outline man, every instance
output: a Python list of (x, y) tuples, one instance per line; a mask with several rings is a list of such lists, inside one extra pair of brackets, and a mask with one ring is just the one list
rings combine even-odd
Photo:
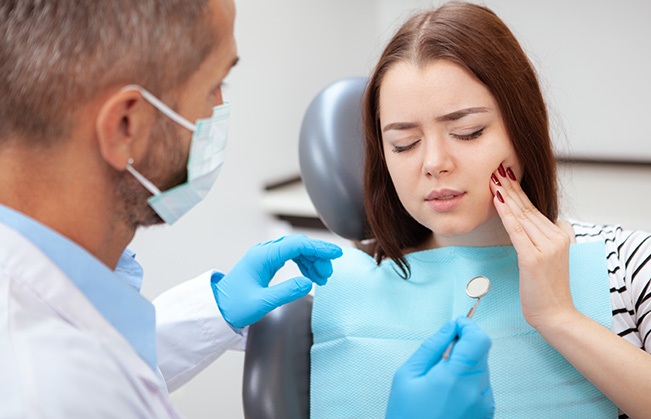
[[(233, 35), (234, 7), (232, 0), (115, 0), (109, 1), (1, 0), (0, 9), (0, 293), (0, 417), (178, 417), (167, 393), (183, 384), (229, 348), (242, 347), (246, 328), (276, 307), (305, 295), (315, 283), (323, 286), (333, 270), (330, 260), (342, 254), (338, 246), (296, 235), (252, 247), (227, 275), (211, 271), (162, 295), (153, 306), (138, 294), (143, 272), (126, 247), (139, 227), (177, 220), (205, 196), (222, 165), (228, 106), (221, 97), (221, 83), (238, 59)], [(447, 369), (449, 377), (472, 370), (484, 381), (474, 388), (489, 389), (485, 361), (489, 343), (473, 324), (460, 324), (435, 337), (397, 377), (391, 404), (400, 412), (414, 383), (422, 399), (433, 387), (422, 380), (425, 371)], [(458, 347), (479, 337), (477, 365), (429, 362), (459, 333), (462, 339)], [(293, 260), (304, 275), (268, 288), (272, 276), (287, 260)]]

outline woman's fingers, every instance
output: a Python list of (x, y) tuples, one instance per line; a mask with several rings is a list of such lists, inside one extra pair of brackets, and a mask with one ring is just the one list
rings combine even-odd
[(536, 248), (543, 251), (550, 241), (555, 241), (564, 234), (562, 230), (540, 212), (531, 202), (518, 183), (511, 169), (500, 166), (491, 179), (491, 189), (495, 197), (495, 206), (516, 248), (520, 245), (525, 245), (526, 241), (522, 236), (526, 236)]
[(518, 255), (518, 266), (520, 274), (520, 298), (525, 319), (535, 328), (543, 327), (553, 314), (566, 307), (573, 307), (569, 287), (569, 255), (570, 235), (551, 221), (534, 206), (520, 186), (512, 171), (501, 167), (491, 177), (490, 188), (494, 195), (494, 203), (497, 211)]
[(514, 214), (510, 206), (502, 196), (501, 192), (496, 191), (494, 199), (494, 204), (511, 241), (518, 252), (522, 251), (528, 253), (534, 251), (536, 247), (532, 239), (529, 234), (525, 229), (519, 219)]
[(511, 171), (507, 172), (501, 167), (494, 173), (492, 178), (491, 189), (495, 197), (495, 206), (510, 237), (516, 249), (528, 252), (537, 248), (542, 245), (548, 238), (544, 231), (540, 220), (538, 220), (539, 214), (537, 210), (531, 203), (517, 183), (513, 178), (515, 178)]

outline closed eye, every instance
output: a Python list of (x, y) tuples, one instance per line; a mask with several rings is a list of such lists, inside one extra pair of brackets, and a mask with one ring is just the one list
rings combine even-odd
[(421, 141), (419, 140), (408, 145), (404, 146), (393, 145), (392, 150), (393, 152), (397, 153), (401, 153), (407, 151), (411, 149), (417, 144)]
[(453, 134), (455, 133), (449, 134), (453, 137), (460, 140), (471, 140), (475, 139), (479, 137), (483, 134), (485, 127), (482, 128), (469, 134)]

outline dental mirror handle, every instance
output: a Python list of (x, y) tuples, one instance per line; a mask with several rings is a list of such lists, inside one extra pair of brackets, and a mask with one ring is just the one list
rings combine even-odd
[[(454, 345), (458, 340), (458, 336), (453, 339), (453, 340), (448, 346), (442, 356), (442, 358), (448, 360), (450, 356), (451, 351)], [(472, 318), (475, 312), (481, 298), (478, 298), (474, 305), (473, 306), (469, 311), (466, 317), (468, 318)]]

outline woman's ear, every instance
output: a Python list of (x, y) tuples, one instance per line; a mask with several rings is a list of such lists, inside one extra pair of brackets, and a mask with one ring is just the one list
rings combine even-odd
[(143, 97), (141, 93), (136, 90), (121, 90), (109, 97), (100, 108), (96, 122), (96, 129), (97, 139), (101, 155), (107, 163), (117, 170), (124, 170), (130, 157), (139, 162), (146, 151), (152, 125), (155, 119), (154, 109)]

